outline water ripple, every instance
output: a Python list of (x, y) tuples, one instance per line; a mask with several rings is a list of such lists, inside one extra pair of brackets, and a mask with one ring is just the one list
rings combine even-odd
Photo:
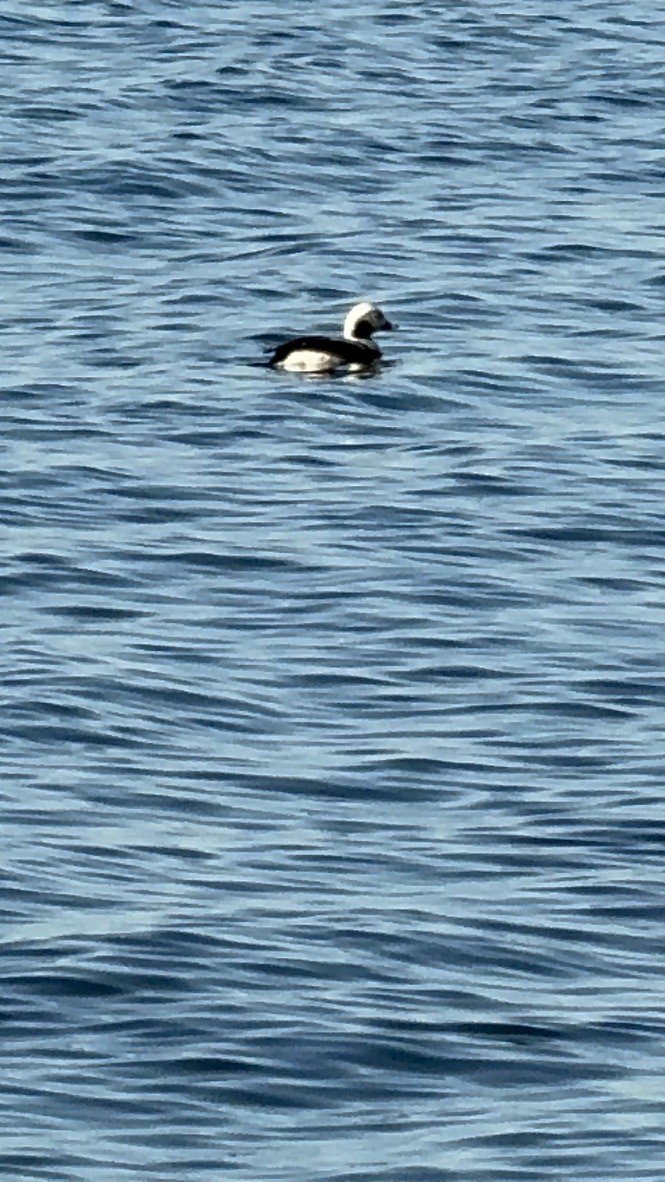
[[(662, 1174), (663, 981), (663, 628), (662, 189), (662, 16), (642, 4), (521, 5), (338, 5), (328, 10), (273, 3), (53, 3), (0, 17), (10, 75), (0, 84), (3, 311), (1, 527), (3, 531), (2, 873), (4, 979), (0, 1168), (8, 1178), (78, 1182), (234, 1176), (247, 1182), (460, 1182), (649, 1180)], [(365, 295), (381, 301), (400, 324), (375, 377), (314, 382), (265, 369), (263, 352), (291, 332), (337, 330), (348, 304)]]

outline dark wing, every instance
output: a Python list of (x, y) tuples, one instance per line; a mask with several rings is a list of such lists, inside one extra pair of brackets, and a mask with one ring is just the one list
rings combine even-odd
[(323, 336), (309, 335), (293, 339), (278, 346), (268, 361), (269, 366), (277, 365), (284, 361), (288, 355), (297, 350), (311, 350), (329, 353), (339, 358), (341, 364), (352, 364), (371, 365), (379, 355), (378, 349), (343, 339), (333, 339)]

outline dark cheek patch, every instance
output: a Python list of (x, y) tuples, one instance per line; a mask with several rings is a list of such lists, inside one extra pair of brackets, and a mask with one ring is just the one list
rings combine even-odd
[(366, 319), (361, 319), (355, 327), (354, 334), (358, 339), (369, 339), (372, 335), (374, 329), (371, 323)]

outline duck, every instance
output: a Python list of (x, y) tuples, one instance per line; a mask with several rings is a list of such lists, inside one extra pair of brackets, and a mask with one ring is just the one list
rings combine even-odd
[(372, 338), (374, 333), (380, 331), (392, 331), (394, 327), (377, 304), (369, 301), (361, 301), (353, 306), (344, 319), (341, 339), (319, 335), (311, 335), (295, 338), (281, 344), (276, 348), (268, 362), (267, 366), (291, 372), (302, 372), (316, 374), (330, 374), (344, 370), (348, 372), (371, 369), (380, 359), (382, 353)]

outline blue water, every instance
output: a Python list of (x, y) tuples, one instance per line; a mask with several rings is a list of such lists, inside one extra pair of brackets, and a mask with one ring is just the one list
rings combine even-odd
[[(665, 18), (654, 4), (605, 0), (449, 3), (265, 0), (221, 4), (45, 2), (1, 6), (2, 600), (0, 1174), (7, 1180), (237, 1182), (658, 1182), (665, 1158), (665, 744), (664, 185)], [(264, 349), (292, 332), (335, 330), (351, 302), (376, 298), (401, 327), (384, 345), (388, 364), (372, 379), (313, 380), (258, 368)]]

